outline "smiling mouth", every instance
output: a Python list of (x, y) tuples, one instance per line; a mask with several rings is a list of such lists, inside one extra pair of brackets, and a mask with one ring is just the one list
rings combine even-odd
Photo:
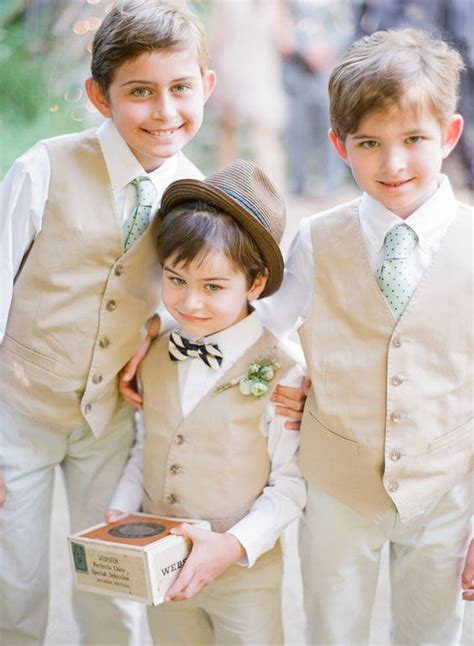
[(162, 129), (154, 130), (142, 128), (143, 131), (158, 138), (163, 137), (163, 138), (171, 136), (177, 132), (181, 127), (181, 126), (169, 129)]
[(182, 313), (183, 312), (178, 312), (179, 316), (185, 320), (195, 322), (205, 322), (210, 320), (210, 318), (208, 317), (199, 317)]
[(400, 186), (404, 185), (412, 181), (413, 177), (409, 179), (403, 180), (395, 182), (388, 182), (379, 180), (379, 183), (386, 187), (391, 188), (396, 188)]

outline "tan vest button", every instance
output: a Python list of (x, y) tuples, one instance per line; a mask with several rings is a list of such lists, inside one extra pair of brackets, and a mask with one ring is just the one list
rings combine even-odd
[(180, 473), (181, 471), (182, 473), (182, 468), (178, 465), (177, 464), (173, 464), (172, 466), (171, 464), (170, 470), (171, 474), (175, 475)]
[(401, 459), (402, 455), (400, 451), (395, 449), (390, 452), (390, 459), (393, 461), (397, 461)]
[(179, 502), (179, 500), (177, 496), (173, 494), (170, 494), (166, 499), (169, 504), (174, 504), (178, 502)]
[(113, 312), (117, 307), (117, 305), (115, 301), (113, 300), (109, 300), (106, 305), (106, 309), (110, 312)]
[(87, 414), (91, 412), (92, 407), (90, 403), (87, 403), (84, 408), (84, 412)]
[(395, 375), (394, 375), (391, 380), (392, 385), (397, 386), (401, 385), (404, 382), (405, 378), (403, 375), (399, 374)]
[(394, 347), (398, 348), (402, 346), (402, 341), (400, 337), (398, 336), (394, 336), (392, 342), (394, 346)]
[(394, 493), (395, 492), (399, 489), (399, 485), (398, 482), (394, 481), (392, 482), (390, 482), (388, 486), (388, 490), (390, 493)]
[(175, 443), (179, 445), (181, 445), (184, 441), (184, 436), (180, 434), (177, 434), (175, 438)]
[(105, 348), (109, 347), (110, 341), (107, 337), (102, 337), (99, 341), (99, 343), (100, 347)]
[(117, 276), (121, 276), (124, 272), (124, 267), (121, 265), (119, 264), (115, 266), (114, 271), (115, 275)]
[(92, 382), (95, 384), (97, 384), (101, 383), (102, 379), (103, 379), (102, 375), (98, 374), (94, 374), (92, 378)]

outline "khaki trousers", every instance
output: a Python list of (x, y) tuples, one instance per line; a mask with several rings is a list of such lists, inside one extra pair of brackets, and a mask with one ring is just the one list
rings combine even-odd
[[(132, 445), (134, 431), (133, 414), (130, 408), (122, 404), (116, 412), (106, 433), (97, 440), (86, 425), (69, 434), (43, 426), (20, 414), (0, 401), (0, 458), (6, 485), (6, 501), (0, 512), (0, 644), (17, 645), (43, 644), (47, 622), (49, 582), (49, 544), (51, 512), (55, 465), (61, 465), (69, 502), (72, 532), (75, 532), (102, 521)], [(75, 609), (81, 633), (81, 643), (104, 646), (108, 644), (129, 644), (131, 632), (135, 629), (135, 612), (122, 611), (123, 605), (108, 597), (79, 591), (75, 597)]]
[(214, 645), (277, 646), (283, 643), (281, 612), (281, 590), (282, 568), (281, 553), (279, 547), (263, 555), (251, 569), (235, 565), (193, 598), (185, 601), (168, 602), (158, 606), (148, 608), (148, 617), (154, 644), (158, 646), (205, 646)]
[(310, 645), (323, 645), (354, 646), (368, 643), (370, 622), (377, 582), (382, 546), (390, 541), (390, 561), (392, 613), (392, 643), (402, 646), (426, 644), (444, 646), (459, 644), (462, 626), (463, 608), (460, 579), (470, 533), (471, 501), (470, 478), (460, 483), (434, 503), (421, 515), (403, 524), (394, 507), (377, 523), (371, 522), (313, 486), (308, 486), (308, 501), (300, 535), (300, 549), (308, 629), (307, 640)]

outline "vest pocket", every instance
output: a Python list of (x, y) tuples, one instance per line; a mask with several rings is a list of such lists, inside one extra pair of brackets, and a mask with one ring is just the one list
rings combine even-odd
[(444, 450), (455, 446), (459, 444), (463, 445), (467, 448), (472, 445), (473, 439), (472, 435), (473, 431), (473, 417), (459, 427), (444, 434), (436, 438), (429, 444), (427, 453), (431, 453), (437, 451)]
[(333, 442), (344, 451), (349, 451), (353, 455), (358, 455), (359, 449), (358, 442), (345, 437), (333, 431), (326, 426), (308, 409), (308, 413), (312, 419), (318, 432), (327, 436), (326, 440)]
[(57, 375), (59, 374), (57, 369), (59, 365), (57, 361), (28, 348), (14, 340), (11, 336), (5, 335), (2, 345), (6, 350), (12, 354), (37, 367)]
[(72, 393), (74, 402), (80, 402), (82, 388), (79, 379), (63, 376), (60, 369), (60, 363), (26, 347), (18, 343), (10, 337), (5, 336), (1, 347), (6, 351), (1, 360), (5, 364), (3, 372), (10, 373), (12, 382), (21, 388), (34, 388), (38, 397), (42, 393), (41, 397), (47, 392)]
[(344, 486), (353, 491), (358, 491), (360, 487), (359, 443), (338, 434), (327, 427), (308, 409), (303, 421), (300, 458), (303, 474), (308, 481), (319, 486), (332, 495), (340, 495), (341, 485), (341, 474), (344, 474)]

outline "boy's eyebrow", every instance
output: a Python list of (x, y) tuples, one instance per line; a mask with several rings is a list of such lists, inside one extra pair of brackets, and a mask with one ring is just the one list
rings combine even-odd
[[(124, 87), (128, 85), (136, 84), (151, 85), (157, 85), (155, 82), (149, 79), (133, 79), (122, 83), (120, 87)], [(168, 85), (171, 85), (177, 83), (199, 79), (200, 77), (196, 75), (191, 76), (183, 77), (172, 80)]]
[(373, 135), (357, 134), (351, 134), (350, 136), (354, 139), (372, 139), (377, 138)]
[[(230, 278), (220, 277), (207, 277), (200, 279), (201, 282), (218, 281), (223, 281), (227, 282), (230, 281)], [(165, 265), (164, 264), (163, 269), (163, 270), (174, 274), (177, 276), (181, 277), (180, 274), (171, 268)]]
[[(418, 128), (412, 129), (401, 134), (405, 137), (419, 134), (428, 134), (428, 131), (422, 127)], [(354, 139), (376, 139), (379, 137), (376, 135), (372, 135), (360, 133), (361, 134), (355, 134), (349, 135)]]
[(180, 276), (180, 274), (171, 268), (165, 265), (163, 267), (164, 272), (165, 271), (167, 271), (174, 274), (178, 276)]

